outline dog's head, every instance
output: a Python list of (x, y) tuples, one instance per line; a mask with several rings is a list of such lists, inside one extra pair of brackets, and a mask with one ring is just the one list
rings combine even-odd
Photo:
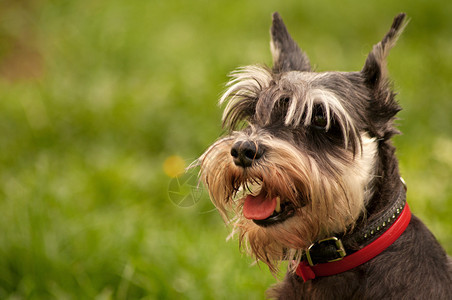
[(273, 59), (273, 67), (257, 66), (247, 66), (233, 72), (226, 91), (220, 100), (220, 104), (226, 104), (223, 116), (223, 123), (230, 133), (216, 142), (199, 158), (201, 179), (208, 189), (213, 202), (225, 219), (232, 222), (236, 231), (240, 232), (240, 239), (252, 254), (269, 265), (272, 270), (276, 270), (276, 262), (288, 258), (300, 259), (304, 249), (316, 240), (350, 229), (364, 210), (366, 203), (374, 192), (374, 179), (378, 162), (379, 145), (397, 133), (393, 123), (396, 114), (400, 109), (395, 100), (387, 74), (386, 57), (404, 27), (404, 14), (398, 15), (383, 40), (374, 46), (360, 72), (313, 72), (307, 57), (290, 36), (280, 16), (275, 12), (271, 32), (271, 48)]

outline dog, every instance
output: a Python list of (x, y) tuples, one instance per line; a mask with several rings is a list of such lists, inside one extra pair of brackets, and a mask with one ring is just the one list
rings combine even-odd
[(386, 57), (407, 24), (405, 13), (398, 14), (383, 39), (372, 48), (360, 72), (313, 72), (307, 56), (292, 38), (278, 13), (274, 13), (271, 29), (271, 50), (274, 66), (253, 65), (240, 68), (232, 73), (225, 92), (219, 102), (225, 106), (222, 121), (227, 133), (208, 148), (195, 163), (200, 166), (199, 178), (209, 191), (210, 198), (226, 222), (233, 227), (231, 235), (238, 234), (241, 247), (257, 260), (267, 264), (271, 272), (278, 273), (281, 262), (288, 261), (288, 269), (284, 280), (271, 287), (267, 292), (268, 297), (278, 299), (452, 299), (452, 263), (445, 251), (424, 224), (412, 214), (406, 201), (406, 186), (399, 174), (398, 164), (391, 138), (400, 132), (395, 127), (396, 114), (401, 110), (388, 75)]

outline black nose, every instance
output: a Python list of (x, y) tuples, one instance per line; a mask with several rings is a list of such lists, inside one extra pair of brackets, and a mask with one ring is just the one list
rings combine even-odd
[(239, 141), (234, 144), (231, 149), (231, 155), (235, 164), (236, 165), (244, 168), (249, 167), (253, 164), (253, 162), (260, 159), (264, 153), (264, 148), (255, 142), (247, 141)]

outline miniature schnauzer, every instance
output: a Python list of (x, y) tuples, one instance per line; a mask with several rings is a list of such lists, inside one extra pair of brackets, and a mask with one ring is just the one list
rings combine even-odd
[(215, 142), (196, 162), (201, 167), (200, 178), (207, 188), (212, 201), (225, 220), (233, 225), (232, 235), (238, 234), (241, 246), (258, 261), (264, 262), (273, 273), (277, 273), (281, 262), (289, 260), (286, 278), (268, 291), (267, 297), (281, 299), (452, 299), (452, 283), (451, 260), (425, 225), (411, 213), (406, 202), (406, 187), (399, 174), (398, 163), (391, 137), (399, 132), (394, 125), (395, 116), (401, 109), (396, 101), (387, 72), (386, 57), (406, 25), (404, 13), (397, 15), (388, 33), (373, 47), (360, 72), (314, 72), (306, 55), (291, 37), (278, 13), (274, 13), (271, 35), (272, 68), (256, 65), (240, 68), (233, 73), (219, 104), (225, 104), (223, 123), (229, 134)]

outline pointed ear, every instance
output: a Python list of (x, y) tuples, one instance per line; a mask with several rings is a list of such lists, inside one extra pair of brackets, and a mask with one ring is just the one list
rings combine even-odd
[(389, 81), (387, 73), (386, 58), (390, 50), (395, 44), (398, 38), (407, 24), (407, 22), (404, 22), (406, 16), (405, 13), (401, 13), (394, 18), (392, 26), (388, 32), (378, 44), (374, 45), (366, 60), (365, 64), (361, 72), (364, 76), (367, 85), (374, 89), (384, 89), (388, 87)]
[(285, 25), (284, 24), (282, 19), (276, 11), (273, 15), (273, 20), (271, 30), (271, 49), (273, 60), (273, 71), (276, 73), (291, 71), (310, 71), (311, 69), (308, 57), (301, 50), (289, 34)]

